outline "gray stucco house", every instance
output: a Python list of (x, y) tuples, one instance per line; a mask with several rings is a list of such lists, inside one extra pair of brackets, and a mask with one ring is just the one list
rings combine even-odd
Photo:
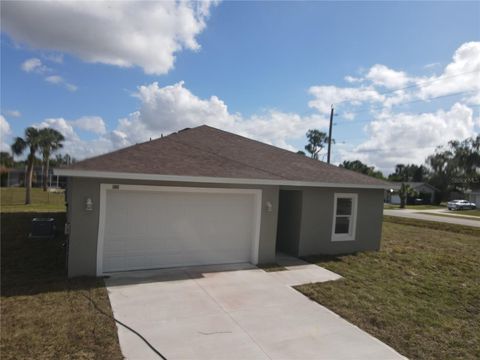
[(79, 162), (69, 167), (55, 170), (55, 174), (67, 177), (68, 265), (69, 276), (88, 275), (100, 276), (110, 272), (140, 269), (241, 262), (270, 263), (275, 261), (276, 251), (298, 256), (321, 254), (336, 254), (379, 249), (381, 236), (384, 190), (392, 187), (389, 183), (208, 126), (200, 126)]

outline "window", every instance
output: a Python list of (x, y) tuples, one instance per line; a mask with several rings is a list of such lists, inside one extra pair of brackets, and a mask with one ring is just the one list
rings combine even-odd
[(334, 193), (334, 209), (333, 218), (332, 237), (332, 241), (344, 241), (355, 240), (356, 221), (357, 203), (358, 194), (350, 194)]

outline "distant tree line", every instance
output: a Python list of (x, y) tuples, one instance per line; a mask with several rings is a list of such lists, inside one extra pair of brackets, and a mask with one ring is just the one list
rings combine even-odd
[[(480, 135), (468, 138), (462, 141), (452, 140), (445, 146), (438, 146), (434, 153), (427, 157), (424, 164), (396, 164), (394, 172), (385, 177), (382, 172), (358, 160), (346, 160), (338, 166), (373, 177), (403, 184), (399, 193), (402, 202), (413, 193), (405, 182), (425, 182), (438, 189), (437, 200), (442, 201), (448, 200), (449, 195), (454, 192), (463, 193), (469, 189), (480, 190)], [(328, 137), (325, 133), (318, 130), (309, 130), (306, 135), (308, 142), (305, 149), (312, 159), (319, 159), (319, 152), (328, 145)], [(298, 151), (297, 154), (306, 155), (305, 151)]]

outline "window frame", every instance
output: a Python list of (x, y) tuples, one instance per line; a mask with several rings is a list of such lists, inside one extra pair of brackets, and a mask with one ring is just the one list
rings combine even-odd
[[(331, 241), (354, 241), (356, 236), (357, 215), (358, 201), (358, 193), (334, 193), (333, 216), (331, 237)], [(352, 200), (352, 208), (351, 215), (349, 215), (350, 220), (349, 225), (349, 232), (345, 234), (336, 234), (335, 231), (337, 216), (337, 204), (339, 198), (346, 198)], [(349, 217), (344, 215), (340, 217)]]

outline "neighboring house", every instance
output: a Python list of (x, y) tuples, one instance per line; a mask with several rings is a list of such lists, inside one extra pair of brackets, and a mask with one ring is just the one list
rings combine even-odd
[(476, 189), (478, 190), (472, 189), (474, 190), (467, 190), (465, 194), (465, 199), (476, 204), (478, 209), (479, 207), (480, 209), (480, 190)]
[[(22, 168), (8, 168), (2, 167), (0, 171), (1, 176), (1, 180), (0, 185), (3, 187), (24, 187), (26, 181), (27, 171), (26, 167)], [(49, 168), (48, 183), (48, 188), (64, 188), (67, 180), (63, 177), (55, 176), (53, 174), (53, 170)], [(33, 170), (32, 187), (43, 187), (43, 168), (40, 166), (35, 166)]]
[(69, 231), (68, 270), (69, 276), (102, 274), (116, 271), (209, 264), (249, 262), (254, 263), (274, 263), (277, 250), (296, 256), (320, 254), (340, 254), (379, 249), (381, 237), (384, 189), (392, 187), (390, 183), (318, 161), (269, 145), (207, 126), (200, 126), (79, 162), (69, 167), (55, 170), (55, 174), (68, 177), (67, 194)]
[[(404, 182), (408, 185), (415, 191), (416, 195), (407, 199), (407, 203), (414, 203), (414, 200), (418, 198), (421, 199), (423, 204), (431, 204), (435, 203), (436, 197), (435, 199), (436, 194), (439, 190), (435, 187), (427, 183), (423, 182)], [(391, 191), (389, 190), (385, 192), (385, 202), (396, 205), (400, 204), (400, 196), (398, 195), (398, 191)], [(400, 183), (398, 183), (397, 190), (399, 189)]]

